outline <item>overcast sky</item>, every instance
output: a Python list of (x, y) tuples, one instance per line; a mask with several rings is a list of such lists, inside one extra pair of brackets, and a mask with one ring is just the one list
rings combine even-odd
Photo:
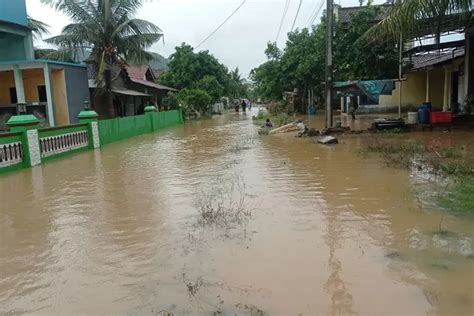
[[(238, 67), (245, 76), (250, 70), (265, 61), (264, 50), (268, 41), (275, 41), (285, 5), (285, 0), (247, 0), (241, 9), (212, 37), (201, 46), (198, 50), (208, 50), (230, 68)], [(165, 35), (165, 43), (161, 42), (153, 46), (152, 50), (167, 57), (173, 52), (175, 47), (184, 42), (188, 43), (194, 47), (210, 34), (215, 28), (241, 4), (243, 0), (148, 0), (137, 14), (137, 18), (142, 18), (154, 23), (162, 29)], [(40, 0), (26, 0), (29, 15), (50, 25), (51, 35), (57, 35), (65, 25), (70, 23), (66, 17), (41, 3)], [(320, 4), (322, 0), (304, 0), (295, 27), (307, 27), (311, 15)], [(290, 31), (300, 0), (292, 0), (278, 42), (279, 46), (283, 47), (286, 40), (286, 33)], [(353, 6), (359, 4), (359, 0), (335, 0), (335, 3), (344, 6)], [(44, 46), (44, 43), (36, 43), (37, 46)], [(374, 3), (381, 3), (386, 1), (380, 0)], [(320, 20), (321, 11), (316, 21)]]

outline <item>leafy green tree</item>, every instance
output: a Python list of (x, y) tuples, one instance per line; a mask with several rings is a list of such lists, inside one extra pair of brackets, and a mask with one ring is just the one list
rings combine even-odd
[(235, 98), (238, 98), (243, 97), (248, 98), (249, 96), (248, 91), (249, 93), (249, 84), (245, 81), (247, 80), (243, 79), (238, 67), (229, 73), (230, 77), (228, 96)]
[(217, 102), (222, 96), (239, 97), (245, 97), (247, 94), (247, 86), (242, 78), (238, 68), (231, 71), (216, 58), (207, 51), (195, 52), (191, 46), (184, 43), (180, 46), (176, 47), (175, 51), (170, 57), (168, 66), (169, 70), (165, 72), (157, 79), (160, 83), (182, 89), (197, 89), (205, 91), (211, 98), (213, 102)]
[(368, 6), (352, 17), (348, 29), (343, 29), (340, 24), (336, 26), (336, 35), (334, 53), (335, 79), (340, 80), (388, 79), (398, 78), (398, 64), (399, 54), (396, 41), (388, 41), (381, 43), (371, 43), (363, 36), (372, 28), (372, 23), (380, 14), (381, 8), (377, 6)]
[(195, 85), (196, 88), (207, 92), (212, 99), (212, 102), (215, 102), (219, 100), (219, 98), (223, 96), (225, 87), (224, 86), (224, 85), (219, 82), (216, 77), (208, 75), (207, 75), (202, 78), (202, 79), (198, 81)]
[(224, 91), (228, 86), (229, 77), (227, 68), (223, 65), (212, 55), (207, 51), (203, 51), (195, 53), (193, 47), (184, 43), (182, 45), (176, 48), (174, 53), (170, 56), (168, 65), (169, 69), (158, 78), (161, 83), (173, 86), (179, 89), (188, 88), (194, 88), (198, 82), (207, 76), (214, 77), (220, 85), (224, 87)]
[[(310, 89), (314, 89), (316, 96), (322, 96), (323, 85), (325, 73), (325, 51), (326, 47), (325, 36), (326, 28), (325, 17), (323, 17), (320, 24), (310, 29), (297, 30), (288, 34), (288, 38), (284, 50), (279, 50), (274, 43), (269, 43), (265, 51), (268, 61), (251, 71), (251, 78), (255, 83), (256, 89), (260, 96), (271, 99), (280, 99), (285, 91), (291, 91), (296, 88), (304, 95)], [(334, 42), (334, 80), (383, 79), (396, 77), (398, 66), (398, 55), (395, 42), (370, 43), (362, 37), (372, 26), (372, 22), (379, 12), (377, 7), (369, 5), (351, 18), (348, 30), (340, 24), (336, 24)]]
[(177, 109), (179, 105), (180, 101), (178, 93), (170, 92), (164, 97), (163, 96), (162, 105), (164, 106), (171, 109)]
[(48, 43), (56, 46), (61, 50), (69, 50), (72, 54), (79, 49), (90, 49), (92, 53), (88, 60), (94, 67), (96, 71), (96, 80), (99, 88), (106, 96), (110, 116), (115, 116), (115, 110), (111, 101), (111, 67), (120, 66), (127, 63), (144, 63), (153, 57), (147, 50), (163, 36), (161, 29), (152, 23), (132, 17), (146, 0), (90, 0), (86, 1), (68, 0), (40, 0), (71, 18), (72, 23), (64, 27), (61, 34), (44, 40)]
[(212, 102), (212, 98), (205, 90), (197, 89), (190, 89), (186, 88), (181, 90), (178, 94), (178, 98), (184, 107), (186, 112), (193, 111), (193, 110), (197, 111), (201, 114), (206, 114), (210, 112), (210, 107)]

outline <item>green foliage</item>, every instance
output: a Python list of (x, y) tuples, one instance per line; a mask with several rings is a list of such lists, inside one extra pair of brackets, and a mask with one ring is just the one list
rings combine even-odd
[(466, 212), (473, 213), (474, 211), (474, 199), (472, 198), (474, 195), (474, 178), (471, 176), (470, 178), (466, 178), (456, 181), (455, 185), (447, 192), (439, 196), (439, 202), (441, 206), (447, 209), (452, 211), (466, 213)]
[(370, 6), (351, 17), (350, 25), (347, 30), (343, 30), (340, 24), (336, 28), (336, 35), (334, 51), (335, 69), (337, 80), (348, 80), (381, 79), (394, 78), (398, 77), (398, 50), (396, 41), (388, 41), (384, 43), (372, 43), (364, 39), (364, 34), (372, 27), (372, 23), (380, 13), (380, 7), (373, 6)]
[(363, 154), (372, 153), (376, 153), (381, 155), (384, 160), (388, 165), (401, 167), (404, 168), (409, 168), (412, 166), (414, 158), (418, 157), (423, 153), (424, 149), (424, 145), (414, 142), (399, 142), (401, 141), (390, 142), (380, 141), (375, 137), (372, 142), (365, 147), (362, 152)]
[(186, 88), (181, 90), (178, 94), (178, 98), (184, 107), (186, 111), (195, 110), (202, 114), (206, 114), (209, 113), (212, 101), (212, 97), (205, 91), (200, 89), (188, 89)]
[(184, 43), (178, 47), (177, 46), (175, 51), (170, 57), (168, 66), (169, 70), (162, 74), (158, 79), (159, 83), (172, 86), (179, 89), (198, 89), (206, 91), (212, 97), (212, 102), (217, 102), (222, 96), (239, 97), (245, 97), (247, 88), (241, 78), (238, 68), (229, 72), (227, 68), (222, 64), (212, 55), (207, 51), (194, 52), (193, 47)]
[(171, 109), (177, 109), (179, 106), (180, 100), (178, 94), (171, 92), (170, 91), (163, 99), (163, 105)]
[(463, 148), (462, 147), (453, 146), (453, 147), (442, 148), (441, 153), (442, 157), (447, 158), (459, 158), (462, 156), (462, 152)]
[(464, 176), (474, 176), (474, 165), (464, 162), (459, 162), (451, 161), (451, 162), (439, 164), (438, 168), (442, 173), (446, 175), (457, 176), (463, 177)]
[(49, 33), (49, 25), (41, 21), (34, 19), (29, 16), (28, 17), (28, 27), (31, 29), (34, 40), (38, 40), (42, 39), (43, 35), (48, 35)]
[[(277, 48), (275, 43), (268, 43), (265, 53), (269, 60), (251, 71), (251, 78), (255, 83), (257, 92), (261, 97), (269, 99), (281, 99), (285, 91), (291, 91), (295, 88), (304, 93), (309, 89), (315, 89), (315, 95), (321, 98), (325, 72), (325, 34), (326, 30), (325, 17), (323, 17), (319, 25), (310, 29), (297, 30), (288, 34), (288, 39), (285, 47), (282, 51)], [(398, 66), (398, 55), (395, 42), (371, 43), (363, 39), (363, 35), (371, 28), (372, 24), (379, 12), (379, 8), (370, 5), (351, 17), (351, 22), (347, 30), (340, 24), (336, 24), (334, 40), (334, 80), (353, 80), (393, 78), (397, 76)]]
[[(436, 35), (438, 41), (443, 25), (449, 20), (450, 25), (454, 28), (462, 28), (472, 23), (473, 0), (407, 0), (405, 1), (396, 1), (390, 11), (389, 15), (380, 23), (376, 25), (367, 33), (366, 37), (373, 40), (391, 38), (398, 39), (400, 33), (414, 35), (421, 29), (430, 29), (432, 33)], [(449, 16), (453, 14), (458, 14), (455, 18)]]
[(212, 102), (216, 102), (219, 98), (223, 96), (224, 92), (224, 86), (218, 81), (216, 77), (208, 75), (206, 75), (200, 80), (195, 84), (196, 88), (205, 91), (211, 96), (212, 100)]
[(92, 51), (88, 60), (94, 67), (98, 89), (106, 95), (110, 106), (109, 111), (114, 112), (111, 96), (112, 85), (111, 68), (128, 63), (143, 63), (152, 59), (152, 55), (147, 50), (163, 36), (161, 29), (152, 23), (133, 17), (145, 0), (102, 0), (88, 1), (66, 0), (40, 0), (44, 3), (49, 5), (67, 16), (71, 22), (63, 28), (61, 34), (44, 40), (65, 53), (56, 56), (73, 56), (79, 50), (85, 49)]
[(278, 114), (272, 118), (272, 120), (276, 127), (279, 127), (290, 123), (290, 118), (287, 113), (280, 113)]

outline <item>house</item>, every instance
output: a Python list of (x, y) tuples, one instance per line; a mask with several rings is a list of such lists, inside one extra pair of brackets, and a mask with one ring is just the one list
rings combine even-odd
[[(378, 94), (376, 98), (372, 98), (361, 88), (365, 82), (343, 82), (335, 83), (335, 90), (341, 98), (341, 111), (346, 112), (348, 107), (349, 95), (358, 96), (359, 105), (386, 107), (404, 107), (417, 106), (425, 102), (431, 103), (434, 110), (443, 111), (451, 110), (455, 112), (462, 111), (467, 96), (474, 94), (474, 49), (474, 25), (469, 20), (463, 25), (459, 24), (460, 18), (454, 14), (445, 18), (440, 30), (442, 35), (439, 43), (433, 43), (435, 38), (432, 29), (433, 21), (427, 20), (421, 20), (416, 32), (406, 37), (403, 54), (406, 67), (402, 81), (393, 80), (393, 93), (386, 92)], [(342, 8), (339, 14), (342, 23), (347, 23), (356, 8)], [(390, 7), (386, 3), (383, 7)]]
[(17, 104), (26, 103), (28, 113), (37, 115), (43, 125), (56, 126), (78, 122), (77, 116), (83, 107), (83, 103), (89, 100), (87, 84), (87, 68), (83, 65), (56, 62), (45, 60), (35, 60), (31, 30), (28, 25), (25, 0), (10, 0), (1, 2), (0, 7), (0, 130), (6, 130), (6, 122), (11, 115), (17, 114)]
[(155, 82), (155, 75), (151, 68), (147, 65), (126, 65), (122, 67), (117, 66), (112, 68), (111, 72), (112, 80), (113, 104), (113, 113), (110, 112), (102, 98), (97, 92), (97, 84), (95, 80), (96, 75), (92, 66), (88, 67), (89, 73), (89, 86), (92, 102), (92, 107), (102, 116), (107, 116), (111, 117), (118, 116), (129, 116), (143, 114), (145, 105), (152, 104), (160, 109), (164, 97), (170, 92), (176, 92), (176, 89), (161, 85)]
[[(468, 96), (474, 94), (474, 27), (468, 25), (461, 27), (448, 23), (443, 28), (442, 33), (450, 35), (439, 44), (422, 41), (422, 45), (410, 45), (411, 48), (405, 51), (406, 60), (410, 66), (404, 76), (404, 81), (396, 82), (395, 90), (391, 96), (380, 96), (380, 106), (387, 106), (399, 104), (403, 106), (418, 105), (424, 102), (429, 102), (435, 110), (459, 112), (463, 110), (463, 106)], [(429, 30), (421, 30), (412, 37), (416, 38), (429, 36)]]

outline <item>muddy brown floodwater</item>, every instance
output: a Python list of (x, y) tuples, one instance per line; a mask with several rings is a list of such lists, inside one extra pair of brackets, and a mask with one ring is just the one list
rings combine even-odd
[[(364, 158), (359, 153), (362, 137), (344, 138), (339, 145), (328, 147), (316, 144), (310, 139), (297, 139), (292, 135), (258, 136), (249, 114), (231, 113), (209, 120), (199, 121), (109, 145), (96, 152), (86, 152), (50, 162), (39, 167), (5, 175), (0, 178), (0, 314), (63, 315), (158, 315), (165, 310), (178, 315), (210, 315), (218, 310), (227, 315), (296, 315), (473, 315), (473, 218), (448, 213), (420, 200), (414, 192), (431, 189), (430, 180), (403, 170), (387, 167), (379, 158)], [(200, 214), (207, 198), (211, 207), (243, 207), (242, 212), (217, 224), (204, 221)], [(452, 133), (443, 137), (457, 137)]]

